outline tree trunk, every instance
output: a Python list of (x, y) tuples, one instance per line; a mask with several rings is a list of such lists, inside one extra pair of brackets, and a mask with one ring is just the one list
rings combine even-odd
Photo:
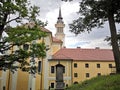
[(2, 32), (4, 31), (4, 26), (2, 25), (0, 25), (0, 40), (2, 36)]
[(116, 66), (116, 73), (120, 73), (120, 53), (117, 39), (117, 33), (114, 19), (114, 14), (110, 13), (109, 12), (108, 17), (109, 24), (111, 36), (111, 40), (113, 52), (114, 57)]

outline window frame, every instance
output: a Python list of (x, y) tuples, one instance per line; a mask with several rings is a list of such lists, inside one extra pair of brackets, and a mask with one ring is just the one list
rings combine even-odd
[(89, 64), (87, 63), (85, 63), (85, 68), (89, 68)]
[(112, 68), (112, 64), (109, 64), (109, 68)]
[(55, 87), (55, 83), (52, 82), (50, 85), (51, 88), (54, 88)]
[(101, 73), (97, 73), (97, 76), (101, 76)]
[(65, 73), (65, 65), (63, 68), (63, 73)]
[(74, 76), (75, 78), (78, 77), (78, 73), (74, 73)]
[(98, 62), (96, 65), (97, 65), (97, 68), (101, 68), (101, 66)]
[(74, 68), (77, 68), (78, 67), (77, 63), (74, 63)]
[(55, 66), (51, 66), (51, 72), (52, 74), (55, 73)]
[(39, 74), (42, 70), (42, 62), (40, 61), (38, 61), (38, 72)]
[(90, 77), (90, 73), (86, 73), (86, 78), (89, 78)]

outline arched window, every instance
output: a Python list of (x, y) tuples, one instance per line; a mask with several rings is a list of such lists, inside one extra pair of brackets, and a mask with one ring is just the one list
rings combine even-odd
[(74, 84), (78, 84), (77, 80), (76, 82), (75, 80)]

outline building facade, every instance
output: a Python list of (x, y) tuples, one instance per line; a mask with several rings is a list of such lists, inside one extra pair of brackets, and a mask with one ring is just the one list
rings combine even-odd
[[(34, 75), (27, 73), (29, 72), (24, 72), (20, 70), (18, 70), (14, 73), (8, 70), (6, 71), (0, 71), (0, 90), (42, 90), (55, 89), (56, 87), (56, 67), (57, 65), (61, 65), (64, 67), (63, 70), (63, 77), (64, 87), (70, 86), (72, 84), (76, 84), (83, 81), (97, 76), (104, 75), (108, 75), (114, 73), (115, 73), (115, 71), (113, 67), (115, 67), (115, 64), (112, 50), (106, 49), (98, 49), (100, 48), (92, 49), (83, 49), (79, 47), (77, 48), (65, 48), (65, 37), (64, 30), (65, 24), (64, 24), (61, 12), (61, 9), (59, 9), (59, 14), (58, 19), (55, 25), (56, 29), (56, 33), (54, 38), (52, 35), (52, 32), (46, 28), (40, 27), (41, 29), (42, 30), (47, 33), (47, 35), (44, 39), (44, 41), (46, 45), (49, 49), (46, 52), (47, 56), (42, 60), (38, 60), (38, 58), (35, 58), (36, 62), (36, 66), (40, 67), (39, 66), (39, 61), (41, 61), (42, 69), (42, 71), (37, 73)], [(40, 43), (40, 40), (36, 40), (36, 42)], [(33, 25), (33, 23), (28, 23), (31, 25)]]

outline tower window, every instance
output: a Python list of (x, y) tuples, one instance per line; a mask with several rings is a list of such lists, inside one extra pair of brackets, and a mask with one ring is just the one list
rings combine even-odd
[(58, 27), (58, 33), (62, 33), (64, 31), (62, 29), (64, 28)]
[(55, 71), (54, 66), (51, 66), (51, 73), (55, 73), (53, 72)]

